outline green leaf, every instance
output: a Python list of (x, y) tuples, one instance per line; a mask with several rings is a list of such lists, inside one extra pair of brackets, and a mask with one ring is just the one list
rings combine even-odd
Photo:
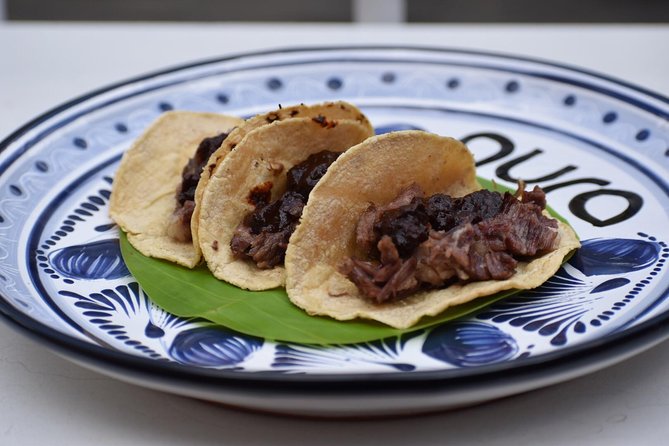
[[(422, 319), (419, 324), (407, 330), (398, 330), (376, 322), (363, 320), (339, 321), (327, 317), (311, 316), (290, 302), (284, 289), (280, 288), (266, 291), (249, 291), (238, 288), (215, 278), (203, 264), (191, 270), (169, 262), (144, 256), (130, 245), (125, 234), (121, 232), (120, 241), (122, 255), (129, 270), (153, 302), (171, 314), (183, 317), (201, 317), (238, 332), (270, 340), (311, 344), (345, 344), (371, 341), (391, 337), (418, 330), (462, 317), (518, 291), (512, 290), (486, 297), (449, 309), (437, 316)], [(483, 187), (493, 189), (493, 182), (481, 180)]]

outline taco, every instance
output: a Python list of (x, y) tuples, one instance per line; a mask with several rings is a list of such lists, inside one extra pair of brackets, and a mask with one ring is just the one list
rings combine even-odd
[[(192, 196), (203, 162), (207, 160), (212, 147), (217, 149), (229, 130), (243, 122), (240, 118), (210, 113), (201, 113), (182, 111), (170, 111), (162, 115), (138, 138), (124, 155), (114, 178), (110, 203), (110, 216), (127, 234), (129, 242), (144, 255), (169, 260), (190, 268), (198, 264), (201, 258), (199, 246), (190, 240), (190, 213), (192, 209)], [(183, 184), (186, 176), (191, 186)], [(175, 218), (181, 219), (181, 223), (175, 225)]]
[(279, 107), (278, 109), (251, 117), (233, 129), (222, 142), (219, 147), (211, 156), (201, 173), (194, 196), (194, 208), (191, 221), (193, 243), (199, 246), (198, 227), (200, 219), (200, 208), (199, 204), (210, 177), (216, 167), (244, 138), (247, 134), (258, 128), (280, 121), (296, 118), (313, 118), (322, 123), (326, 123), (332, 120), (352, 120), (356, 121), (373, 133), (373, 129), (367, 117), (355, 106), (347, 102), (339, 101), (308, 105), (303, 104), (287, 107)]
[(251, 130), (216, 167), (204, 189), (200, 203), (199, 228), (198, 235), (203, 254), (209, 268), (216, 277), (246, 289), (261, 290), (281, 286), (284, 282), (283, 260), (289, 237), (299, 221), (302, 209), (307, 200), (310, 190), (340, 153), (371, 136), (373, 131), (366, 121), (345, 119), (337, 120), (319, 116), (311, 118), (294, 118), (276, 122)]
[(372, 319), (400, 329), (409, 328), (425, 316), (437, 315), (449, 307), (509, 289), (530, 289), (538, 286), (555, 273), (568, 253), (579, 246), (578, 238), (568, 225), (549, 217), (545, 210), (545, 194), (538, 188), (526, 193), (522, 184), (515, 195), (483, 191), (476, 180), (474, 159), (468, 149), (456, 140), (418, 131), (404, 131), (371, 138), (347, 151), (334, 163), (314, 189), (302, 216), (302, 221), (292, 236), (285, 258), (287, 292), (291, 301), (312, 315), (325, 315), (341, 320), (360, 318)]

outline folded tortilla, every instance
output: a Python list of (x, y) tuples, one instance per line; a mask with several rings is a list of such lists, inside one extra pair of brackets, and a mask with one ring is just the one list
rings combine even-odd
[(285, 260), (287, 293), (291, 301), (313, 315), (325, 315), (340, 320), (359, 318), (373, 319), (400, 329), (411, 327), (424, 317), (437, 315), (449, 307), (509, 289), (530, 289), (540, 285), (558, 270), (565, 256), (580, 245), (577, 237), (568, 225), (558, 221), (559, 245), (556, 250), (529, 262), (519, 262), (515, 274), (507, 280), (494, 280), (456, 284), (444, 288), (417, 292), (401, 300), (382, 304), (375, 304), (363, 298), (354, 284), (338, 271), (339, 266), (347, 257), (362, 256), (356, 245), (356, 227), (361, 215), (371, 203), (381, 206), (390, 202), (404, 189), (416, 182), (428, 196), (438, 193), (459, 197), (480, 189), (476, 176), (473, 156), (463, 144), (456, 140), (418, 131), (404, 131), (373, 137), (350, 149), (331, 165), (328, 171), (312, 191), (309, 201), (304, 209), (301, 222), (290, 239)]
[(374, 134), (373, 127), (367, 118), (355, 105), (342, 101), (328, 102), (311, 105), (302, 104), (294, 106), (277, 109), (268, 113), (260, 114), (248, 119), (231, 131), (217, 151), (213, 153), (202, 172), (201, 177), (195, 192), (195, 205), (191, 225), (192, 229), (193, 243), (199, 245), (199, 232), (198, 228), (200, 217), (202, 196), (210, 178), (216, 168), (232, 150), (235, 150), (244, 137), (255, 129), (280, 121), (296, 118), (317, 118), (321, 117), (327, 120), (352, 120), (357, 122), (369, 131), (370, 135)]
[(293, 166), (303, 161), (311, 155), (325, 150), (342, 152), (371, 136), (373, 132), (372, 127), (355, 120), (344, 119), (340, 120), (329, 119), (326, 125), (314, 118), (293, 118), (258, 127), (249, 132), (217, 166), (203, 191), (200, 203), (199, 226), (198, 236), (204, 257), (214, 276), (240, 287), (252, 290), (270, 289), (284, 284), (284, 266), (277, 266), (271, 269), (260, 269), (253, 262), (236, 258), (229, 245), (237, 226), (254, 207), (249, 201), (249, 193), (257, 186), (268, 182), (272, 183), (271, 201), (277, 199), (286, 189), (287, 178), (285, 173)]
[(170, 220), (177, 203), (176, 192), (182, 181), (182, 170), (203, 139), (228, 131), (243, 122), (240, 118), (210, 113), (201, 113), (182, 111), (171, 111), (163, 114), (138, 138), (124, 155), (114, 178), (110, 203), (110, 216), (127, 234), (129, 242), (144, 255), (169, 260), (190, 268), (198, 264), (201, 259), (201, 253), (198, 245), (191, 242), (178, 242), (171, 238), (167, 232)]

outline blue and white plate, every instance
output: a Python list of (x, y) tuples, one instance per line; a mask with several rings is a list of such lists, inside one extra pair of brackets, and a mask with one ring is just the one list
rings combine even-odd
[[(7, 320), (73, 360), (120, 379), (171, 392), (254, 409), (321, 416), (348, 416), (411, 413), (461, 406), (536, 388), (602, 368), (654, 345), (669, 336), (668, 211), (669, 101), (664, 97), (603, 76), (547, 62), (477, 52), (414, 48), (354, 47), (286, 50), (243, 55), (198, 63), (128, 81), (89, 94), (48, 112), (15, 132), (0, 144), (0, 309)], [(506, 299), (467, 318), (407, 337), (357, 345), (322, 347), (272, 342), (235, 333), (205, 321), (174, 317), (154, 305), (129, 273), (119, 253), (118, 230), (107, 213), (113, 175), (123, 152), (151, 121), (167, 110), (184, 109), (248, 116), (288, 104), (340, 99), (351, 101), (364, 109), (379, 133), (402, 129), (422, 129), (464, 140), (476, 155), (479, 175), (513, 187), (518, 178), (544, 187), (552, 207), (568, 218), (583, 240), (583, 248), (543, 287)]]

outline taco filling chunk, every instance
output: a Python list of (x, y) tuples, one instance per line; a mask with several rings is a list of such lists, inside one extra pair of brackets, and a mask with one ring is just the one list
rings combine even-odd
[(170, 220), (169, 226), (167, 230), (170, 237), (179, 242), (192, 242), (191, 221), (195, 205), (195, 192), (201, 177), (202, 172), (207, 162), (212, 155), (221, 145), (229, 133), (220, 133), (220, 134), (203, 139), (199, 144), (193, 157), (188, 160), (181, 174), (181, 183), (177, 189), (176, 194), (176, 205)]
[(546, 204), (545, 193), (537, 186), (530, 192), (525, 192), (521, 182), (515, 195), (484, 190), (476, 191), (462, 197), (454, 197), (444, 194), (437, 194), (427, 197), (416, 183), (402, 192), (390, 203), (381, 207), (371, 205), (361, 216), (357, 226), (356, 242), (366, 255), (367, 260), (349, 256), (340, 266), (340, 271), (357, 286), (362, 297), (376, 303), (381, 303), (402, 298), (419, 289), (439, 288), (459, 281), (507, 280), (515, 273), (519, 260), (527, 261), (557, 249), (559, 240), (557, 221), (542, 214)]
[(249, 200), (255, 207), (236, 228), (230, 244), (231, 250), (237, 258), (250, 260), (254, 262), (258, 268), (267, 269), (283, 263), (289, 239), (298, 223), (311, 191), (330, 166), (340, 154), (340, 152), (322, 151), (311, 155), (303, 161), (289, 169), (287, 173), (287, 187), (284, 193), (276, 200), (270, 202), (272, 183), (265, 183), (253, 189), (249, 195)]

